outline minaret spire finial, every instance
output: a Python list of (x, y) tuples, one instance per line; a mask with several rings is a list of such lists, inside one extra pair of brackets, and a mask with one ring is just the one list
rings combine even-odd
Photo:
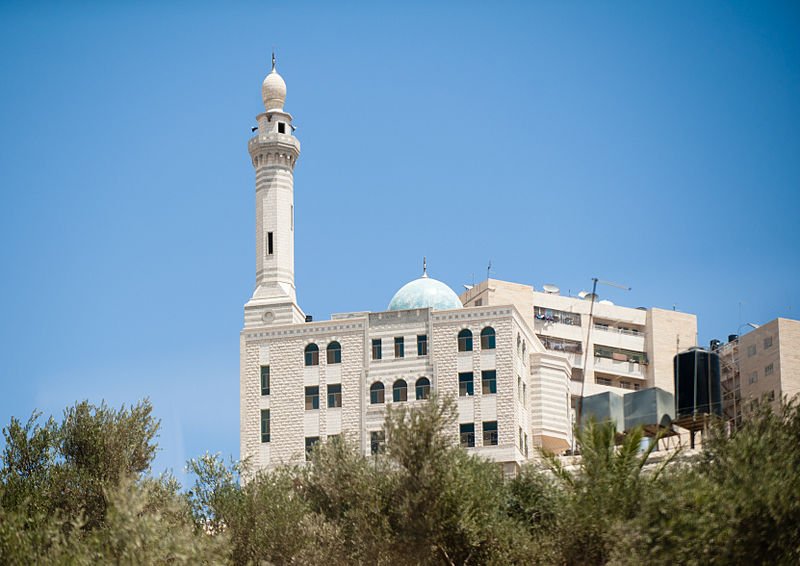
[(276, 58), (274, 50), (272, 52), (272, 71), (274, 72), (276, 68)]
[(422, 276), (423, 278), (427, 278), (427, 263), (425, 255), (423, 258), (423, 272)]

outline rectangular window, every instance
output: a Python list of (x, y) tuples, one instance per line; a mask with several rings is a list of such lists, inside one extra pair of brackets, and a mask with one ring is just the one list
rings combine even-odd
[(772, 375), (774, 371), (774, 363), (770, 363), (769, 365), (765, 367), (764, 371), (764, 375), (767, 376)]
[(523, 431), (522, 427), (519, 427), (518, 432), (519, 448), (521, 452), (523, 449)]
[(385, 448), (385, 431), (372, 431), (370, 434), (370, 446), (371, 454), (374, 455), (384, 452)]
[(306, 460), (308, 461), (314, 448), (319, 442), (319, 437), (305, 437), (305, 444)]
[(474, 306), (479, 307), (477, 306), (482, 306), (483, 302), (482, 299), (477, 299), (474, 304)]
[(427, 335), (417, 335), (417, 352), (418, 356), (426, 356), (428, 352)]
[(612, 383), (611, 379), (603, 377), (597, 377), (596, 375), (595, 379), (595, 383), (601, 385), (607, 386), (611, 386), (613, 384)]
[(270, 395), (270, 366), (261, 366), (260, 370), (261, 390), (261, 396)]
[(528, 436), (526, 432), (524, 435), (524, 453), (527, 458), (529, 456), (528, 443)]
[(481, 372), (482, 386), (482, 394), (494, 394), (497, 392), (496, 383), (496, 370), (486, 370)]
[(394, 337), (394, 354), (395, 358), (404, 358), (404, 337)]
[(305, 388), (305, 410), (315, 410), (319, 409), (319, 386), (310, 386)]
[(382, 339), (372, 339), (372, 360), (378, 360), (382, 359)]
[(747, 351), (747, 356), (750, 357), (754, 356), (756, 353), (756, 346), (754, 343), (753, 345), (749, 345)]
[(765, 337), (763, 342), (764, 346), (764, 349), (770, 348), (773, 344), (773, 340), (772, 336), (768, 336), (770, 337)]
[(268, 232), (267, 237), (267, 255), (272, 255), (273, 253), (273, 232)]
[(767, 402), (773, 402), (775, 399), (775, 392), (776, 391), (772, 390), (767, 393), (766, 393), (764, 397)]
[(756, 370), (754, 373), (753, 371), (749, 377), (749, 384), (752, 384), (757, 382), (758, 380), (758, 375)]
[(279, 122), (278, 125), (278, 133), (285, 134), (285, 123)]
[(483, 442), (483, 446), (493, 446), (498, 445), (498, 437), (497, 422), (495, 421), (482, 422)]
[(327, 403), (328, 408), (341, 408), (342, 404), (341, 384), (331, 384), (327, 386)]
[(473, 372), (467, 372), (458, 374), (459, 386), (459, 396), (470, 396), (474, 395), (473, 376)]
[(526, 404), (526, 393), (527, 387), (526, 383), (523, 382), (522, 387), (522, 397), (521, 401), (524, 407)]
[(270, 443), (270, 409), (266, 409), (261, 411), (261, 443)]
[(474, 423), (463, 423), (459, 425), (460, 431), (460, 445), (465, 448), (470, 448), (475, 446), (475, 438)]

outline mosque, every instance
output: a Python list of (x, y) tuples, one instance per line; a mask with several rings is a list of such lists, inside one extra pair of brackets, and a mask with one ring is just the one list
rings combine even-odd
[[(326, 321), (312, 321), (297, 304), (294, 277), (294, 223), (293, 172), (301, 150), (289, 113), (284, 110), (286, 84), (276, 70), (274, 56), (272, 70), (263, 81), (262, 94), (265, 111), (257, 116), (258, 128), (248, 145), (256, 180), (256, 289), (244, 308), (244, 326), (240, 338), (240, 438), (242, 459), (249, 458), (256, 468), (303, 463), (314, 445), (342, 435), (357, 443), (364, 455), (380, 452), (384, 442), (383, 424), (387, 407), (397, 403), (412, 406), (426, 402), (432, 392), (457, 399), (458, 419), (450, 431), (454, 442), (501, 465), (506, 473), (513, 475), (526, 460), (536, 457), (537, 446), (560, 452), (571, 447), (575, 375), (582, 364), (546, 339), (531, 287), (490, 279), (460, 297), (445, 284), (429, 276), (424, 266), (421, 276), (399, 288), (385, 311), (336, 314)], [(644, 328), (651, 315), (632, 309), (608, 306), (609, 318), (614, 308)], [(550, 297), (563, 309), (572, 310), (567, 297)], [(658, 382), (658, 374), (637, 376), (642, 383)], [(610, 382), (596, 387), (621, 386)], [(691, 333), (692, 314), (686, 330)]]

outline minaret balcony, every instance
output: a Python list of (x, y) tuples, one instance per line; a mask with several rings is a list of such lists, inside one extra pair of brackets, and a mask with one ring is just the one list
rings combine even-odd
[(284, 134), (273, 132), (263, 134), (259, 134), (251, 138), (248, 142), (248, 149), (251, 153), (261, 147), (266, 146), (275, 147), (279, 149), (284, 149), (288, 151), (292, 151), (296, 154), (300, 154), (300, 144), (299, 140), (290, 134)]

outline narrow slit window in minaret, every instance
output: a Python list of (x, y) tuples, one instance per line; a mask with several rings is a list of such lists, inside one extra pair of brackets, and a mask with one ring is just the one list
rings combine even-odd
[(285, 134), (285, 123), (279, 122), (278, 125), (278, 133)]
[(267, 237), (267, 254), (272, 256), (273, 252), (273, 232), (268, 232)]

